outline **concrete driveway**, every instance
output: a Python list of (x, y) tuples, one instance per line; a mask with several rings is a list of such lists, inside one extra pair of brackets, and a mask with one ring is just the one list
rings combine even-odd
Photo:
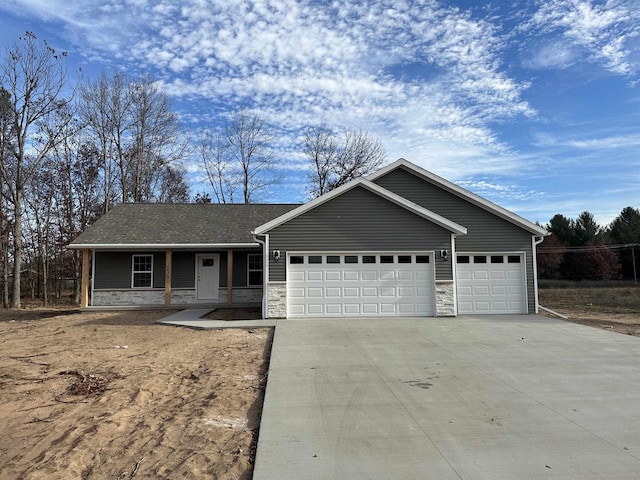
[(640, 479), (640, 339), (537, 316), (464, 316), (456, 318), (326, 319), (279, 321), (276, 330), (253, 480), (294, 479), (492, 479)]

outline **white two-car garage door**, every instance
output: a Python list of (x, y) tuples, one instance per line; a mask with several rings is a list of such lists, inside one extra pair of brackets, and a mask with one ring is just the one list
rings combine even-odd
[(526, 297), (524, 261), (524, 254), (507, 254), (494, 253), (490, 254), (456, 254), (456, 271), (458, 310), (458, 314), (517, 314), (526, 313)]
[(434, 258), (432, 252), (406, 253), (369, 252), (365, 253), (290, 253), (287, 257), (288, 317), (376, 316), (391, 315), (416, 316), (435, 316)]

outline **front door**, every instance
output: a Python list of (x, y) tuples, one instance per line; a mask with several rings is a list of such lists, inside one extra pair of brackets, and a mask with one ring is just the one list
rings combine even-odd
[(219, 276), (219, 254), (200, 254), (196, 256), (196, 288), (198, 300), (218, 300)]

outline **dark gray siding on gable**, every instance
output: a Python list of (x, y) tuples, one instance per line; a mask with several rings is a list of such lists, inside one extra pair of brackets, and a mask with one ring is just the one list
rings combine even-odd
[(467, 235), (456, 236), (456, 252), (526, 252), (527, 289), (529, 313), (535, 312), (532, 244), (532, 234), (509, 222), (428, 181), (418, 177), (401, 167), (375, 180), (375, 183), (411, 201), (467, 228)]
[[(271, 281), (285, 281), (286, 252), (293, 251), (436, 251), (443, 249), (451, 250), (451, 236), (450, 232), (361, 187), (357, 187), (341, 195), (272, 230), (269, 234), (270, 250), (281, 250), (282, 259), (278, 262), (274, 262), (270, 255), (270, 265), (269, 276)], [(436, 258), (436, 280), (452, 280), (451, 261), (444, 262)]]

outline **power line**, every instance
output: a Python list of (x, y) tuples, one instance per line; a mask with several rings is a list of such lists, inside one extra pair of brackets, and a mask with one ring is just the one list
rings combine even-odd
[(564, 253), (566, 252), (573, 253), (590, 252), (608, 250), (619, 250), (629, 248), (640, 247), (640, 243), (630, 243), (628, 244), (596, 245), (574, 246), (541, 247), (537, 249), (537, 253)]

